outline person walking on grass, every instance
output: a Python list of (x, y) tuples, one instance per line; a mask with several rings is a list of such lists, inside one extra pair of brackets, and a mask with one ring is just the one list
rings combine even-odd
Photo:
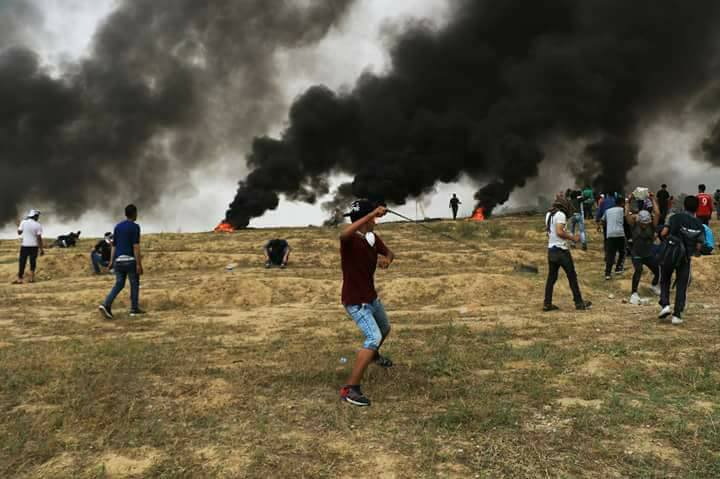
[(453, 194), (452, 198), (450, 200), (450, 207), (452, 211), (453, 216), (453, 220), (456, 220), (459, 208), (459, 205), (462, 204), (459, 198), (457, 198), (456, 194)]
[(615, 200), (615, 205), (607, 209), (603, 214), (601, 219), (605, 226), (606, 236), (605, 280), (610, 280), (613, 266), (615, 263), (615, 274), (621, 274), (624, 270), (623, 266), (625, 255), (625, 243), (626, 239), (624, 226), (625, 208), (625, 200), (622, 196)]
[[(698, 200), (696, 196), (687, 196), (684, 201), (684, 212), (673, 214), (661, 232), (661, 236), (665, 241), (660, 259), (661, 277), (661, 291), (659, 320), (665, 320), (672, 314), (671, 321), (673, 325), (683, 324), (682, 314), (685, 308), (687, 292), (690, 281), (692, 256), (700, 252), (705, 238), (703, 224), (695, 217), (698, 207)], [(670, 291), (673, 272), (676, 274), (676, 293), (674, 310), (670, 308)]]
[(358, 352), (352, 371), (346, 383), (340, 390), (340, 399), (356, 406), (369, 406), (371, 402), (361, 391), (361, 382), (365, 371), (370, 363), (374, 362), (381, 367), (388, 368), (392, 366), (390, 359), (380, 355), (379, 350), (387, 338), (391, 328), (384, 307), (375, 290), (374, 276), (377, 265), (386, 270), (391, 264), (395, 257), (392, 251), (386, 247), (382, 240), (374, 231), (376, 220), (387, 213), (387, 209), (366, 200), (358, 200), (353, 203), (351, 212), (344, 216), (350, 216), (352, 222), (340, 235), (341, 264), (343, 276), (342, 303), (347, 313), (355, 322), (365, 338), (362, 348)]
[(660, 295), (659, 280), (659, 267), (653, 250), (656, 234), (655, 234), (661, 215), (661, 211), (655, 197), (650, 192), (649, 196), (652, 202), (653, 213), (643, 209), (636, 214), (629, 209), (633, 201), (632, 195), (625, 207), (625, 218), (632, 231), (632, 242), (631, 255), (634, 272), (632, 280), (630, 303), (636, 305), (642, 304), (638, 291), (639, 283), (645, 266), (653, 273), (652, 290), (655, 294)]
[(139, 279), (143, 273), (142, 258), (140, 247), (140, 239), (141, 231), (140, 226), (136, 223), (138, 211), (135, 205), (130, 204), (125, 209), (126, 220), (116, 225), (113, 234), (113, 244), (111, 252), (111, 267), (115, 272), (116, 280), (115, 284), (105, 300), (98, 308), (105, 318), (109, 320), (113, 320), (112, 304), (125, 285), (127, 279), (130, 283), (130, 289), (131, 305), (130, 316), (136, 316), (144, 313), (139, 306), (139, 290), (140, 286)]
[(568, 218), (572, 212), (572, 207), (567, 199), (561, 198), (556, 200), (551, 209), (547, 214), (545, 220), (546, 229), (548, 236), (548, 275), (546, 284), (543, 311), (549, 312), (560, 309), (553, 304), (553, 290), (558, 277), (559, 269), (561, 268), (566, 272), (576, 309), (581, 310), (590, 309), (592, 302), (583, 300), (579, 286), (573, 260), (569, 250), (568, 241), (580, 241), (580, 235), (571, 235), (566, 229)]
[(30, 271), (28, 275), (28, 282), (33, 283), (35, 280), (35, 276), (38, 254), (42, 256), (44, 252), (42, 235), (43, 231), (42, 226), (39, 222), (40, 211), (32, 209), (23, 221), (18, 224), (17, 232), (21, 239), (21, 245), (19, 257), (19, 266), (17, 279), (12, 284), (23, 284), (25, 279), (25, 271), (28, 260), (30, 264)]

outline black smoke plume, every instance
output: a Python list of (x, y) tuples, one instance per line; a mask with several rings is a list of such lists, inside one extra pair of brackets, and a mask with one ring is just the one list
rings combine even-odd
[(285, 113), (274, 54), (284, 50), (317, 43), (346, 13), (354, 0), (318, 0), (309, 2), (254, 0), (122, 0), (97, 30), (89, 57), (52, 71), (43, 65), (38, 54), (27, 46), (28, 23), (42, 21), (30, 0), (10, 0), (0, 3), (0, 224), (15, 218), (17, 205), (56, 204), (59, 216), (74, 217), (89, 209), (133, 201), (145, 207), (154, 203), (165, 189), (179, 181), (187, 181), (188, 170), (244, 149), (251, 137), (265, 130)]
[(312, 87), (291, 106), (288, 126), (280, 138), (256, 138), (248, 158), (252, 173), (242, 182), (226, 216), (237, 227), (246, 226), (250, 220), (277, 206), (279, 195), (310, 201), (327, 192), (327, 176), (340, 172), (353, 175), (352, 194), (356, 196), (379, 196), (396, 205), (428, 191), (438, 182), (453, 182), (464, 174), (486, 185), (475, 196), (489, 210), (508, 199), (510, 193), (538, 173), (538, 166), (545, 157), (544, 145), (556, 140), (584, 141), (587, 147), (579, 161), (581, 175), (600, 190), (622, 191), (628, 171), (638, 162), (638, 138), (644, 127), (663, 117), (685, 111), (693, 98), (718, 79), (720, 3), (714, 0), (556, 0), (537, 2), (522, 0), (466, 0), (457, 2), (450, 23), (438, 31), (421, 23), (410, 24), (390, 46), (391, 66), (387, 74), (362, 74), (350, 93), (336, 93), (322, 86)]

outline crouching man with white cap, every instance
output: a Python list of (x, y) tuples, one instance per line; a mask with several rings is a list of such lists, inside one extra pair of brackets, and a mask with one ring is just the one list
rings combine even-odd
[(40, 211), (32, 209), (23, 221), (19, 223), (17, 231), (19, 236), (21, 236), (21, 247), (19, 257), (19, 263), (18, 278), (12, 283), (17, 284), (23, 284), (25, 277), (25, 270), (29, 258), (30, 264), (30, 272), (27, 279), (30, 283), (34, 282), (38, 254), (43, 255), (44, 253), (42, 237), (43, 230), (39, 221)]

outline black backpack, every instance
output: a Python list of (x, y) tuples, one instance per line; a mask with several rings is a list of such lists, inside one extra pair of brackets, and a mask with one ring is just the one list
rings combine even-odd
[(668, 267), (678, 268), (687, 263), (693, 251), (688, 251), (688, 245), (697, 243), (704, 231), (690, 229), (686, 227), (682, 227), (678, 235), (669, 235), (661, 255), (661, 263)]

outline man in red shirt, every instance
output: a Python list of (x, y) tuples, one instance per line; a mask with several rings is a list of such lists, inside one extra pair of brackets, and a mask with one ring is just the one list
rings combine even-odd
[(712, 215), (713, 209), (713, 199), (711, 195), (705, 193), (706, 189), (706, 185), (701, 183), (698, 187), (699, 192), (697, 196), (699, 206), (698, 207), (696, 215), (697, 219), (701, 221), (703, 224), (708, 225)]
[(387, 368), (392, 366), (392, 362), (387, 358), (380, 355), (378, 351), (390, 332), (390, 325), (383, 306), (375, 290), (374, 275), (378, 265), (384, 269), (388, 268), (394, 259), (394, 255), (385, 245), (379, 236), (374, 233), (375, 219), (386, 215), (387, 209), (383, 206), (378, 206), (366, 200), (360, 200), (353, 203), (351, 212), (345, 216), (350, 216), (352, 223), (340, 234), (341, 252), (341, 263), (343, 275), (342, 303), (348, 314), (355, 322), (365, 337), (362, 349), (358, 353), (351, 374), (346, 383), (340, 390), (340, 399), (357, 406), (370, 406), (370, 401), (361, 391), (360, 384), (366, 368), (373, 361), (380, 366)]

